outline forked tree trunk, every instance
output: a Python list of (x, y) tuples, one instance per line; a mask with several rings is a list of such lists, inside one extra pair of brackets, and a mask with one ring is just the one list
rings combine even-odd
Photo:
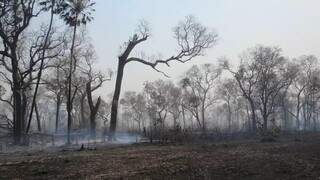
[(98, 112), (101, 101), (101, 97), (99, 97), (95, 105), (93, 104), (92, 93), (91, 86), (91, 82), (88, 82), (86, 85), (86, 89), (88, 102), (90, 110), (90, 132), (91, 138), (95, 139), (96, 137), (96, 116)]

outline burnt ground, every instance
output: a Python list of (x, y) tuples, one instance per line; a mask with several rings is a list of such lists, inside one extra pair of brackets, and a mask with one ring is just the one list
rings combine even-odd
[(286, 179), (291, 180), (295, 179), (299, 180), (308, 179), (320, 179), (320, 141), (318, 140), (303, 142), (297, 142), (293, 141), (282, 142), (264, 143), (256, 141), (195, 144), (168, 144), (164, 145), (156, 144), (139, 144), (120, 147), (106, 148), (102, 148), (95, 150), (75, 151), (42, 152), (5, 154), (0, 154), (0, 179), (140, 179), (224, 179)]

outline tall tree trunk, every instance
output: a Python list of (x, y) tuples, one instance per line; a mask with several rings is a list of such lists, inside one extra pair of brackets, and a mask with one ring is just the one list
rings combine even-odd
[(248, 127), (249, 131), (253, 132), (252, 131), (252, 118), (250, 116), (249, 108), (246, 104), (246, 111), (247, 117)]
[[(24, 118), (22, 112), (23, 111), (22, 106), (22, 98), (20, 82), (20, 77), (18, 69), (18, 63), (16, 55), (14, 53), (13, 57), (14, 56), (11, 61), (12, 67), (12, 75), (13, 85), (12, 89), (13, 93), (14, 109), (13, 111), (14, 123), (14, 127), (13, 131), (14, 135), (14, 142), (15, 144), (19, 144), (23, 141), (21, 141), (22, 135), (23, 120)], [(12, 52), (15, 52), (15, 47), (13, 47)]]
[(300, 129), (300, 107), (301, 109), (300, 104), (300, 94), (299, 92), (297, 99), (296, 114), (296, 130), (299, 131)]
[(227, 102), (228, 110), (228, 130), (230, 134), (231, 132), (231, 128), (232, 114), (231, 107), (229, 101)]
[(26, 94), (24, 90), (23, 89), (21, 90), (22, 96), (22, 102), (21, 106), (22, 110), (22, 128), (23, 134), (26, 128), (26, 121), (25, 121), (27, 117), (26, 118), (28, 103), (28, 99)]
[(256, 120), (255, 107), (254, 102), (251, 100), (249, 100), (250, 107), (251, 109), (251, 113), (252, 127), (252, 132), (255, 133), (257, 132), (257, 124)]
[(206, 132), (206, 128), (205, 117), (205, 105), (203, 101), (202, 105), (201, 110), (202, 126), (202, 131), (205, 135)]
[(87, 122), (85, 116), (85, 112), (84, 107), (86, 94), (84, 94), (81, 96), (80, 103), (80, 124), (81, 122), (80, 127), (83, 128), (87, 127)]
[(74, 66), (73, 64), (75, 40), (76, 36), (77, 25), (74, 25), (73, 32), (72, 43), (70, 53), (70, 61), (69, 68), (68, 85), (68, 92), (67, 109), (67, 116), (68, 122), (67, 136), (68, 136), (67, 143), (70, 144), (71, 144), (71, 139), (70, 132), (71, 134), (72, 116), (73, 103), (72, 96), (72, 82), (73, 66)]
[(262, 112), (263, 124), (263, 130), (265, 135), (267, 134), (268, 126), (268, 121), (267, 102), (263, 102), (263, 108), (261, 114)]
[[(202, 125), (199, 115), (199, 113), (198, 106), (195, 113), (196, 122), (197, 120), (199, 130), (201, 130), (203, 126)], [(191, 120), (192, 122), (192, 119)]]
[(61, 99), (60, 95), (57, 95), (56, 110), (56, 114), (55, 129), (55, 133), (58, 133), (59, 119), (60, 119), (59, 115), (60, 117), (60, 111)]
[(27, 126), (26, 133), (30, 132), (29, 131), (32, 118), (33, 114), (34, 107), (36, 103), (37, 93), (38, 95), (38, 90), (42, 74), (43, 70), (44, 63), (44, 59), (48, 42), (52, 27), (53, 23), (54, 10), (53, 10), (55, 2), (55, 0), (53, 0), (51, 1), (52, 5), (51, 10), (51, 14), (50, 21), (47, 33), (46, 34), (44, 45), (41, 58), (40, 67), (37, 78), (37, 81), (33, 98), (31, 106), (31, 111), (29, 115), (28, 125)]
[(40, 116), (37, 103), (35, 103), (35, 108), (37, 123), (38, 131), (41, 132), (41, 123)]
[(264, 114), (263, 112), (263, 130), (266, 135), (268, 128), (268, 117), (265, 112)]
[(120, 95), (122, 82), (123, 77), (123, 73), (125, 65), (125, 63), (120, 59), (119, 58), (118, 67), (116, 82), (114, 94), (112, 102), (111, 112), (110, 129), (110, 136), (111, 140), (114, 139), (114, 134), (116, 130), (117, 124), (118, 105), (118, 103)]
[(141, 127), (141, 123), (140, 118), (138, 122), (139, 133), (141, 133), (142, 132)]
[(184, 107), (182, 105), (182, 113), (183, 123), (184, 131), (186, 128), (186, 124), (185, 111)]

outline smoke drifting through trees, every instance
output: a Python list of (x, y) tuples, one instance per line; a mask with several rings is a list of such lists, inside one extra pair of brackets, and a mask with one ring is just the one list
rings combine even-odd
[[(150, 38), (150, 30), (147, 22), (141, 21), (134, 35), (125, 43), (117, 60), (118, 64), (115, 75), (116, 82), (113, 96), (105, 100), (94, 93), (111, 79), (113, 74), (107, 69), (102, 72), (97, 71), (95, 67), (96, 57), (94, 48), (85, 30), (87, 23), (93, 20), (95, 3), (89, 0), (30, 0), (26, 1), (0, 1), (0, 76), (1, 80), (0, 89), (1, 110), (0, 115), (0, 132), (11, 133), (15, 144), (28, 144), (29, 133), (38, 132), (45, 134), (67, 134), (68, 143), (72, 143), (73, 134), (89, 134), (92, 139), (109, 136), (112, 140), (116, 129), (135, 132), (153, 139), (161, 139), (166, 140), (170, 137), (188, 136), (187, 134), (205, 135), (215, 132), (249, 132), (253, 135), (274, 136), (281, 131), (319, 131), (320, 67), (318, 58), (309, 54), (289, 60), (279, 47), (273, 47), (258, 45), (247, 50), (240, 55), (240, 66), (234, 67), (227, 58), (222, 58), (211, 64), (195, 65), (181, 75), (180, 79), (160, 80), (145, 83), (141, 92), (126, 91), (122, 84), (126, 63), (136, 62), (151, 68), (166, 77), (166, 73), (159, 69), (159, 65), (169, 66), (172, 62), (185, 63), (204, 55), (206, 51), (216, 45), (218, 35), (202, 24), (193, 16), (188, 16), (174, 27), (173, 33), (177, 44), (177, 53), (164, 58), (160, 57), (133, 56), (136, 47)], [(33, 32), (30, 24), (31, 20), (37, 20), (50, 13), (50, 21), (40, 25), (37, 31)], [(66, 24), (58, 29), (56, 25), (63, 22)], [(125, 91), (121, 97), (121, 90)]]

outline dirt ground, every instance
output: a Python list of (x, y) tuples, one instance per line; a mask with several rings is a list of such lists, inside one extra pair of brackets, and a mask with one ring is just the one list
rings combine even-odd
[(306, 179), (320, 179), (320, 141), (304, 142), (285, 142), (263, 143), (251, 141), (253, 142), (246, 142), (210, 143), (202, 144), (172, 144), (160, 145), (140, 144), (120, 147), (106, 148), (102, 148), (95, 150), (75, 151), (41, 152), (6, 154), (0, 154), (0, 179), (140, 179), (179, 179), (183, 180), (192, 179), (257, 179), (261, 180), (266, 179), (286, 179), (291, 180), (295, 179), (299, 180)]

